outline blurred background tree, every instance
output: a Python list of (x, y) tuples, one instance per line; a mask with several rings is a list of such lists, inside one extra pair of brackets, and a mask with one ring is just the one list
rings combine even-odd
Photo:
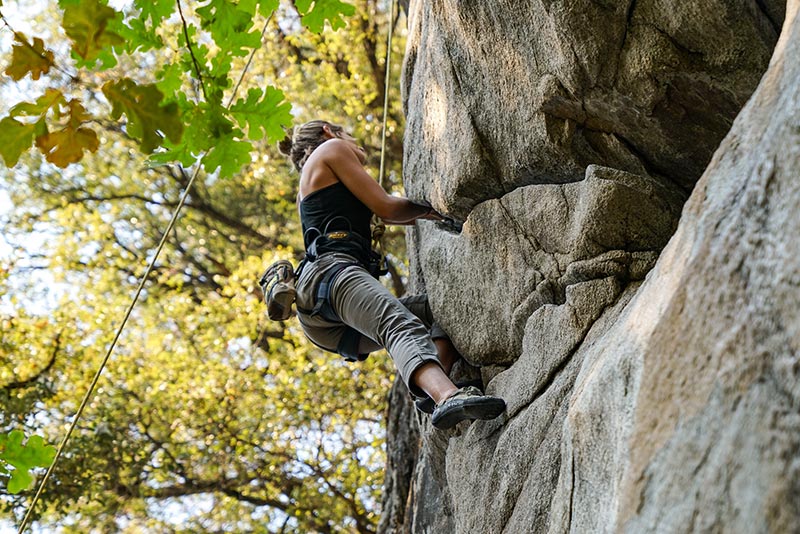
[[(353, 0), (354, 11), (318, 35), (303, 30), (303, 17), (325, 4), (298, 1), (267, 7), (252, 1), (214, 0), (181, 8), (174, 1), (111, 3), (124, 17), (108, 17), (118, 36), (135, 31), (159, 44), (125, 52), (119, 41), (86, 40), (98, 49), (96, 58), (81, 57), (63, 23), (73, 4), (85, 12), (104, 13), (105, 2), (79, 0), (12, 2), (0, 2), (3, 19), (0, 47), (10, 69), (20, 35), (49, 62), (34, 81), (34, 70), (2, 80), (0, 114), (26, 127), (40, 150), (23, 150), (0, 171), (0, 186), (9, 200), (1, 220), (0, 261), (0, 432), (18, 428), (57, 444), (81, 400), (193, 169), (189, 167), (205, 141), (208, 154), (224, 144), (252, 143), (244, 160), (238, 147), (204, 162), (187, 202), (100, 383), (33, 515), (40, 529), (75, 532), (373, 532), (379, 516), (384, 454), (384, 410), (394, 370), (385, 353), (353, 366), (306, 343), (296, 322), (269, 323), (256, 283), (264, 267), (279, 257), (299, 259), (302, 244), (295, 206), (297, 175), (277, 152), (273, 137), (252, 135), (254, 121), (245, 104), (267, 96), (265, 87), (277, 87), (293, 105), (291, 123), (320, 117), (342, 124), (367, 146), (374, 176), (378, 166), (388, 2)], [(145, 148), (147, 128), (137, 130), (131, 115), (113, 113), (115, 102), (155, 86), (163, 98), (145, 102), (179, 121), (182, 137), (155, 127)], [(220, 111), (233, 93), (233, 81), (247, 62), (247, 54), (227, 54), (220, 41), (235, 49), (240, 35), (264, 27), (258, 48), (238, 93), (241, 118)], [(388, 188), (396, 188), (402, 157), (402, 114), (397, 93), (389, 101)], [(74, 163), (51, 157), (59, 148), (40, 141), (44, 120), (47, 134), (64, 130), (70, 139), (96, 136), (96, 151), (87, 142)], [(13, 495), (0, 489), (0, 516), (18, 524), (31, 501), (32, 491)], [(390, 232), (388, 246), (395, 264), (394, 288), (402, 292), (403, 232)], [(393, 79), (398, 81), (405, 26), (394, 18)], [(246, 24), (213, 27), (232, 5), (252, 14)], [(42, 114), (43, 101), (55, 88), (64, 99)], [(6, 121), (0, 138), (22, 129)], [(189, 58), (187, 34), (200, 68)], [(187, 169), (168, 160), (182, 157)]]

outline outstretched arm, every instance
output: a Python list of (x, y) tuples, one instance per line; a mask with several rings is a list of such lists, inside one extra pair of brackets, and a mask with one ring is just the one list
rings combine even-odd
[(430, 207), (415, 203), (406, 198), (389, 195), (366, 171), (356, 151), (358, 147), (345, 140), (334, 139), (327, 142), (317, 150), (325, 150), (321, 155), (323, 161), (340, 181), (362, 202), (368, 207), (380, 218), (389, 224), (412, 224), (416, 219), (443, 220), (442, 216)]

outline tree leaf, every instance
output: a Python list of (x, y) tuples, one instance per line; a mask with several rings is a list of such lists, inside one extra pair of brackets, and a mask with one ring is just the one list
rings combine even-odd
[(268, 17), (273, 11), (279, 7), (279, 0), (239, 0), (237, 7), (241, 10), (247, 12), (249, 16), (255, 15), (256, 11), (264, 17)]
[[(309, 30), (314, 33), (321, 33), (327, 20), (334, 31), (345, 26), (345, 22), (342, 16), (351, 16), (355, 14), (355, 6), (338, 0), (295, 0), (295, 4), (298, 10), (302, 15), (301, 20), (302, 24)], [(311, 6), (313, 1), (313, 9)]]
[(12, 57), (11, 62), (4, 73), (10, 76), (16, 81), (20, 80), (30, 73), (33, 80), (38, 80), (42, 74), (46, 74), (54, 64), (54, 56), (52, 52), (44, 48), (44, 42), (36, 36), (33, 40), (33, 44), (29, 44), (21, 34), (17, 33), (15, 38), (19, 44), (15, 44), (12, 49)]
[(207, 5), (197, 9), (197, 13), (201, 18), (201, 28), (208, 30), (214, 40), (221, 49), (234, 56), (243, 56), (247, 54), (248, 49), (258, 48), (260, 44), (260, 33), (256, 31), (249, 31), (253, 25), (252, 15), (245, 10), (239, 9), (237, 5), (226, 0), (211, 0)]
[(83, 157), (84, 150), (95, 152), (100, 145), (96, 134), (92, 129), (81, 127), (84, 121), (90, 118), (85, 109), (79, 101), (73, 99), (68, 103), (70, 111), (70, 117), (66, 126), (59, 130), (41, 135), (36, 137), (36, 145), (45, 156), (47, 160), (62, 168), (66, 168), (69, 164), (79, 162)]
[(125, 24), (115, 25), (115, 33), (119, 34), (125, 41), (125, 51), (132, 53), (136, 51), (147, 51), (153, 49), (163, 48), (164, 44), (163, 39), (158, 35), (154, 29), (147, 28), (145, 22), (141, 19), (128, 19)]
[(270, 143), (278, 142), (285, 137), (284, 127), (292, 125), (291, 104), (285, 101), (285, 96), (283, 91), (269, 85), (264, 92), (256, 88), (249, 89), (246, 99), (239, 99), (230, 109), (231, 113), (237, 120), (241, 126), (247, 125), (248, 137), (253, 140), (260, 140), (266, 135)]
[(112, 118), (119, 119), (123, 113), (127, 116), (127, 133), (140, 141), (142, 150), (147, 153), (151, 152), (157, 147), (162, 145), (163, 139), (162, 133), (175, 143), (179, 142), (183, 133), (183, 128), (177, 104), (173, 102), (166, 104), (162, 103), (163, 96), (155, 84), (140, 85), (128, 78), (124, 78), (118, 81), (107, 82), (102, 89), (112, 106)]
[(263, 0), (259, 2), (259, 12), (262, 16), (267, 17), (271, 15), (280, 5), (280, 0)]
[(93, 130), (86, 128), (79, 128), (75, 129), (65, 128), (36, 138), (36, 144), (45, 156), (47, 160), (59, 167), (64, 168), (83, 159), (83, 150), (95, 152), (100, 145), (96, 134)]
[(18, 116), (22, 115), (29, 116), (43, 116), (52, 108), (58, 109), (58, 105), (66, 103), (64, 97), (60, 90), (52, 88), (48, 88), (43, 96), (38, 98), (35, 103), (26, 102), (22, 102), (14, 106), (10, 111), (10, 116)]
[[(154, 154), (149, 158), (152, 163), (167, 163), (173, 161), (180, 161), (185, 167), (196, 163), (196, 159), (213, 148), (218, 139), (225, 137), (234, 132), (234, 125), (225, 114), (225, 109), (219, 104), (207, 103), (195, 104), (183, 98), (179, 98), (178, 105), (183, 111), (184, 116), (192, 116), (192, 127), (185, 132), (180, 143), (165, 142), (164, 146), (168, 151)], [(236, 130), (236, 137), (240, 137), (241, 131)]]
[(10, 493), (15, 494), (29, 487), (33, 479), (28, 472), (35, 467), (46, 467), (50, 465), (55, 457), (56, 450), (53, 446), (46, 445), (40, 436), (33, 436), (28, 439), (27, 443), (23, 445), (24, 435), (20, 430), (14, 430), (6, 435), (0, 435), (0, 460), (14, 467), (7, 488)]
[(172, 62), (164, 65), (156, 74), (156, 85), (165, 95), (172, 95), (177, 93), (183, 85), (183, 78), (184, 72), (180, 62)]
[(102, 0), (84, 0), (79, 3), (67, 2), (61, 2), (64, 12), (62, 24), (66, 34), (73, 42), (72, 50), (80, 57), (87, 61), (97, 58), (102, 50), (117, 45), (124, 44), (124, 39), (117, 34), (107, 29), (109, 22), (122, 15), (108, 6)]
[(234, 137), (235, 131), (218, 139), (211, 150), (206, 155), (202, 160), (207, 172), (214, 172), (218, 167), (220, 170), (220, 177), (229, 177), (239, 172), (243, 166), (251, 162), (251, 158), (250, 154), (252, 147), (249, 142), (239, 140)]
[(0, 122), (0, 153), (6, 166), (10, 168), (16, 165), (22, 153), (31, 148), (35, 132), (35, 125), (31, 124), (24, 124), (11, 117), (5, 117)]
[(169, 17), (174, 11), (177, 3), (173, 0), (135, 0), (134, 4), (141, 12), (140, 20), (144, 21), (150, 19), (154, 27), (159, 25), (163, 19)]
[(33, 481), (33, 479), (29, 472), (21, 469), (16, 469), (11, 472), (11, 476), (8, 482), (7, 488), (10, 494), (15, 494), (27, 489)]

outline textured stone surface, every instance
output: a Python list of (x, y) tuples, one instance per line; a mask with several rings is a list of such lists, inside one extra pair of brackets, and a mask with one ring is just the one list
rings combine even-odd
[(404, 173), (408, 192), (465, 222), (460, 235), (428, 222), (409, 232), (413, 274), (427, 289), (435, 312), (469, 362), (478, 367), (489, 391), (508, 400), (508, 413), (493, 422), (463, 423), (449, 432), (434, 431), (426, 420), (410, 413), (404, 420), (422, 436), (410, 493), (388, 492), (386, 499), (410, 503), (395, 532), (446, 533), (613, 532), (800, 532), (800, 244), (800, 40), (799, 1), (779, 2), (640, 0), (631, 2), (470, 1), (410, 2), (410, 36), (404, 80), (408, 122)]
[(409, 194), (427, 198), (452, 215), (463, 219), (476, 204), (505, 195), (524, 184), (578, 181), (591, 163), (635, 173), (657, 175), (689, 190), (705, 168), (712, 153), (763, 73), (776, 39), (783, 1), (744, 2), (737, 0), (528, 1), (506, 0), (491, 2), (444, 0), (435, 2), (412, 2), (409, 13), (410, 34), (403, 82), (407, 119), (405, 170)]
[(680, 211), (682, 198), (679, 192), (650, 178), (592, 165), (587, 168), (584, 181), (565, 184), (546, 184), (521, 187), (506, 195), (477, 205), (466, 220), (460, 236), (443, 232), (433, 223), (420, 223), (417, 252), (422, 269), (447, 278), (447, 284), (428, 284), (427, 288), (437, 319), (448, 332), (469, 331), (471, 336), (454, 336), (458, 347), (469, 361), (476, 364), (512, 363), (520, 354), (525, 326), (534, 311), (546, 305), (564, 303), (567, 288), (579, 282), (613, 276), (623, 282), (642, 279), (671, 234)]

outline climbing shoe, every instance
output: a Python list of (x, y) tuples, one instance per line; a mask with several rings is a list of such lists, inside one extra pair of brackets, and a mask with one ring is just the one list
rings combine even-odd
[(476, 419), (487, 420), (493, 419), (503, 413), (506, 407), (505, 401), (500, 398), (482, 394), (480, 390), (473, 386), (468, 386), (458, 390), (435, 408), (432, 418), (433, 427), (444, 430), (451, 428), (463, 420), (472, 420)]
[[(436, 405), (432, 398), (425, 396), (427, 397), (416, 399), (414, 403), (417, 410), (423, 413), (430, 414), (434, 412)], [(481, 378), (455, 382), (455, 385), (460, 388), (468, 386), (473, 386), (483, 392), (483, 383)]]

